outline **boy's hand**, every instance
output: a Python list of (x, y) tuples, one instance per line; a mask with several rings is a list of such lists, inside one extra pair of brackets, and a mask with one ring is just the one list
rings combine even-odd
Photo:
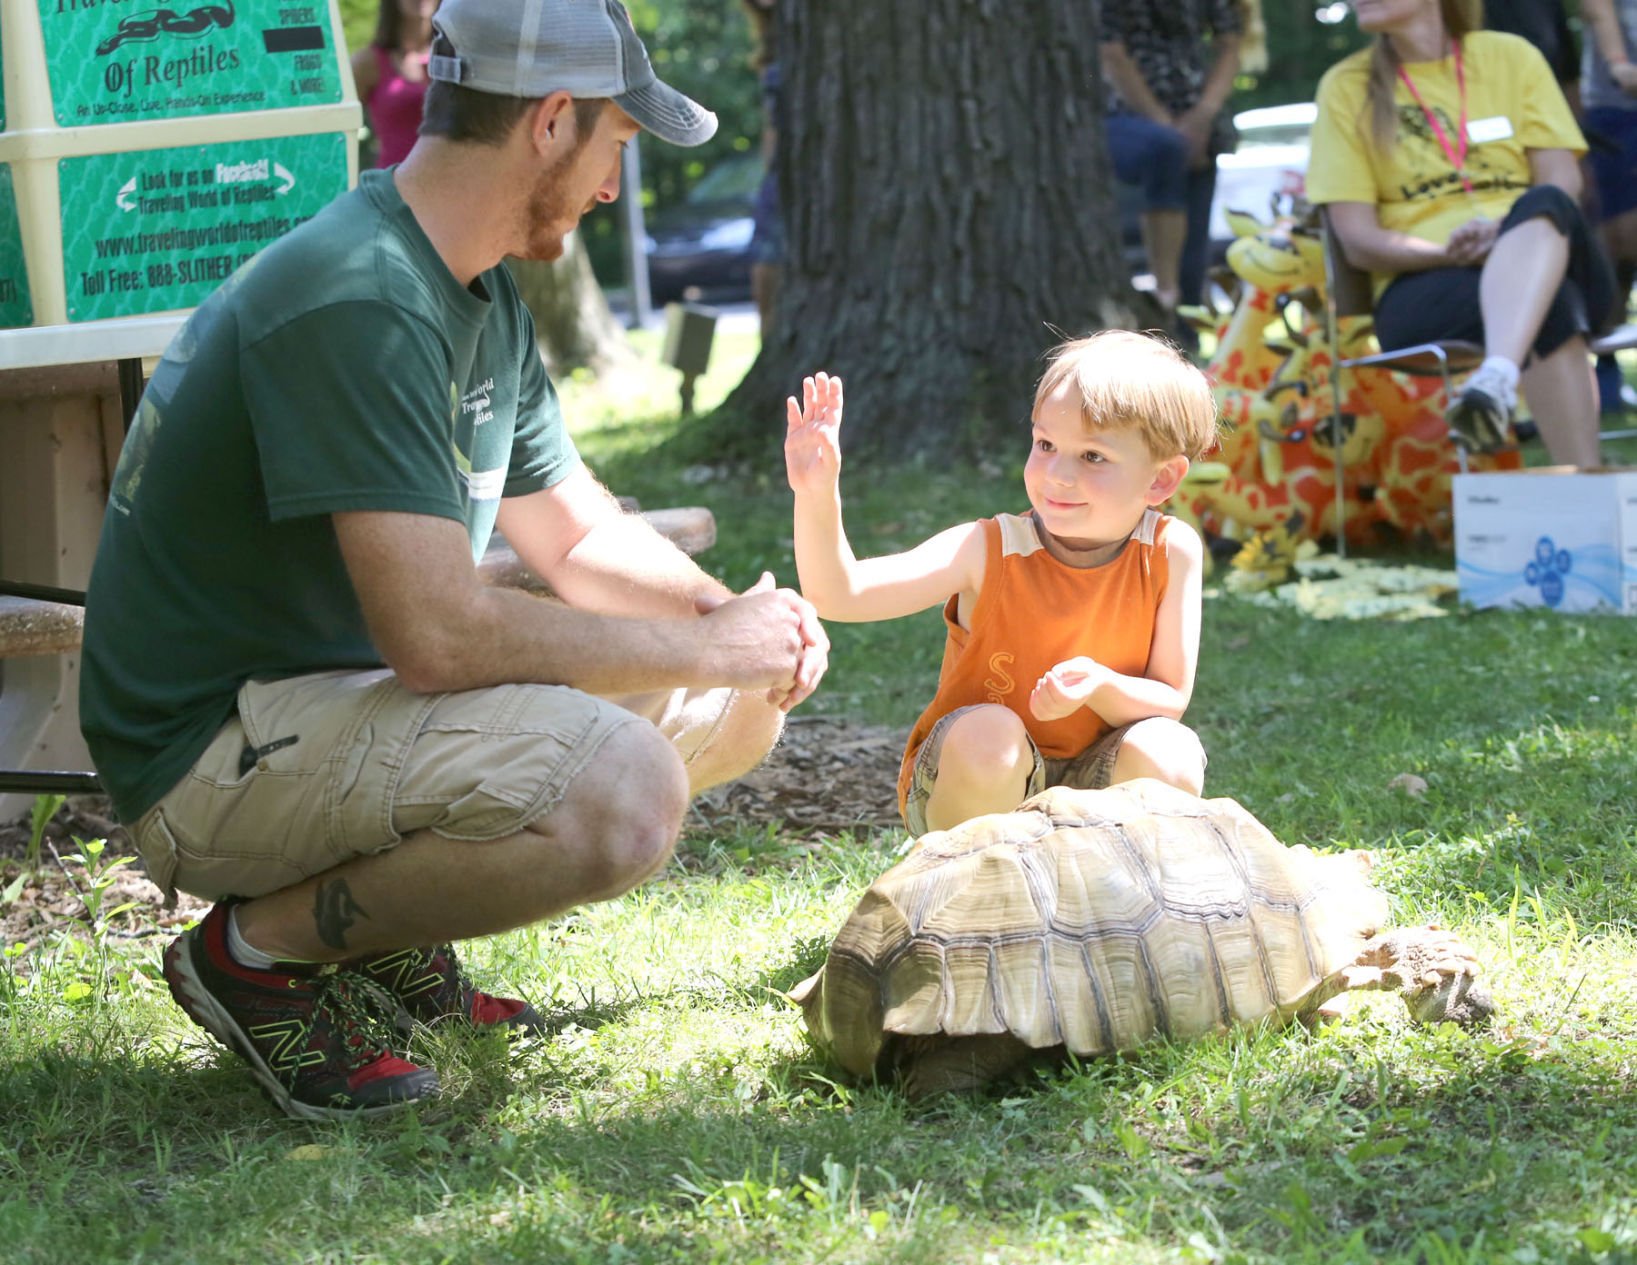
[(843, 388), (841, 379), (821, 372), (803, 380), (803, 404), (799, 407), (794, 397), (787, 398), (787, 437), (785, 443), (787, 477), (792, 490), (801, 493), (828, 493), (839, 479), (840, 453), (839, 434), (843, 410)]
[(1109, 668), (1088, 657), (1078, 657), (1060, 663), (1040, 677), (1030, 696), (1029, 703), (1031, 712), (1036, 719), (1045, 722), (1061, 719), (1088, 705), (1090, 698), (1113, 674)]

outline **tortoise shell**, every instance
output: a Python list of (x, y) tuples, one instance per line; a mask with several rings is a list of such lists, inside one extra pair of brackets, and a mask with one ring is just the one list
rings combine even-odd
[(1086, 1057), (1131, 1048), (1155, 1036), (1189, 1039), (1239, 1023), (1296, 1016), (1331, 974), (1356, 958), (1387, 916), (1386, 900), (1368, 881), (1366, 854), (1317, 855), (1304, 846), (1285, 847), (1242, 806), (1230, 799), (1201, 799), (1156, 781), (1140, 780), (1097, 791), (1051, 787), (1011, 812), (975, 818), (950, 831), (929, 833), (870, 886), (839, 932), (819, 973), (793, 990), (815, 1039), (851, 1074), (867, 1075), (898, 1038), (950, 1039), (1008, 1034), (1020, 1053), (1057, 1046)]

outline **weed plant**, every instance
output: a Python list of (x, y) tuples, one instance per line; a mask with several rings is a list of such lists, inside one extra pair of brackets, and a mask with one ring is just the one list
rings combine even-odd
[(25, 853), (24, 866), (26, 870), (33, 871), (39, 868), (43, 842), (47, 827), (53, 817), (65, 802), (66, 797), (61, 795), (41, 795), (36, 797), (32, 806), (30, 820), (30, 834)]
[[(314, 1126), (276, 1116), (234, 1059), (187, 1022), (157, 981), (162, 934), (144, 911), (87, 910), (88, 929), (6, 954), (0, 992), (0, 1251), (6, 1262), (686, 1262), (1416, 1262), (1637, 1262), (1637, 701), (1637, 623), (1620, 619), (1469, 610), (1415, 623), (1319, 623), (1227, 596), (1207, 600), (1199, 687), (1190, 714), (1210, 750), (1209, 793), (1238, 797), (1287, 842), (1374, 850), (1398, 919), (1442, 920), (1476, 945), (1502, 1010), (1488, 1030), (1419, 1029), (1387, 998), (1322, 1031), (1245, 1029), (1183, 1047), (1163, 1043), (984, 1094), (913, 1107), (888, 1086), (846, 1084), (810, 1048), (784, 991), (815, 968), (850, 903), (903, 842), (894, 831), (805, 837), (772, 820), (686, 835), (667, 873), (627, 896), (465, 949), (481, 983), (530, 996), (550, 1019), (549, 1035), (517, 1045), (426, 1035), (415, 1052), (439, 1066), (447, 1092), (419, 1110), (364, 1125)], [(693, 426), (659, 415), (672, 401), (662, 379), (654, 397), (603, 407), (587, 384), (567, 384), (568, 409), (595, 469), (649, 506), (698, 502), (716, 510), (721, 535), (705, 561), (736, 586), (768, 567), (790, 582), (789, 505), (780, 469), (724, 469), (667, 456)], [(848, 520), (860, 552), (908, 543), (957, 518), (1020, 505), (1023, 435), (991, 468), (846, 468)], [(831, 674), (810, 708), (863, 722), (907, 724), (932, 688), (941, 633), (935, 612), (890, 625), (836, 627)], [(92, 891), (104, 862), (85, 848), (81, 862)], [(1423, 795), (1397, 789), (1402, 772), (1426, 781)]]

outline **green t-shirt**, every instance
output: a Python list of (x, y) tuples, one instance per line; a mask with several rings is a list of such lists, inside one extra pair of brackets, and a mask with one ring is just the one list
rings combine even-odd
[(486, 548), (501, 497), (530, 493), (558, 482), (580, 464), (537, 350), (533, 324), (504, 266), (494, 267), (465, 289), (451, 275), (396, 191), (390, 171), (375, 171), (310, 221), (250, 260), (200, 307), (172, 342), (147, 388), (118, 464), (88, 592), (80, 712), (88, 748), (123, 820), (135, 821), (185, 775), (229, 716), (245, 680), (381, 665), (344, 565), (330, 516), (336, 510), (405, 511), (462, 521), (477, 559)]

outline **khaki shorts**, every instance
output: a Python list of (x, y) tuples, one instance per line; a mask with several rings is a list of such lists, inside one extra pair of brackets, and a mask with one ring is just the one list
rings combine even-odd
[(450, 694), (410, 693), (387, 669), (320, 673), (243, 685), (236, 711), (188, 774), (133, 826), (132, 835), (152, 879), (171, 900), (177, 888), (208, 900), (265, 895), (354, 858), (392, 847), (407, 833), (424, 829), (454, 840), (486, 841), (509, 836), (549, 813), (613, 732), (628, 724), (653, 723), (690, 763), (709, 747), (735, 694), (729, 689), (663, 692), (606, 699), (556, 685), (507, 685)]
[[(1126, 725), (1107, 732), (1083, 752), (1063, 759), (1045, 759), (1030, 737), (1033, 764), (1023, 800), (1050, 786), (1067, 786), (1079, 789), (1103, 789), (1109, 785), (1121, 745), (1131, 725)], [(927, 832), (926, 807), (937, 777), (943, 741), (953, 721), (973, 707), (961, 707), (950, 712), (937, 721), (917, 752), (903, 814), (906, 827), (915, 838)]]

